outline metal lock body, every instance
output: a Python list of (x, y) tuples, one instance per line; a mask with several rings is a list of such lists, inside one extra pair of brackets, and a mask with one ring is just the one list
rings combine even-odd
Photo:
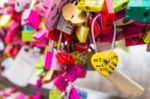
[(126, 18), (130, 18), (131, 19), (140, 21), (145, 23), (149, 23), (150, 21), (150, 1), (148, 0), (130, 0), (127, 6), (126, 11)]

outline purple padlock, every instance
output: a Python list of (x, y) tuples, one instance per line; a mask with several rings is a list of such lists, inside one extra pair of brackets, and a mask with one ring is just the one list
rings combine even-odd
[(77, 90), (75, 89), (77, 88), (72, 87), (71, 91), (70, 92), (69, 98), (67, 99), (81, 99), (79, 94)]
[(38, 15), (44, 16), (46, 14), (47, 8), (42, 4), (44, 3), (40, 3), (36, 6), (35, 11)]
[(77, 78), (82, 77), (85, 75), (85, 71), (81, 66), (77, 65), (73, 66), (70, 66), (67, 71), (67, 72), (64, 76), (65, 78), (71, 82), (74, 82)]
[(44, 19), (46, 28), (49, 30), (52, 30), (56, 28), (57, 26), (58, 20), (61, 14), (61, 11), (63, 7), (68, 1), (69, 0), (49, 0), (50, 6), (47, 7), (49, 7), (47, 11), (46, 12), (45, 18)]
[(41, 30), (40, 30), (36, 32), (33, 36), (34, 39), (38, 41), (41, 40), (45, 40), (46, 38), (46, 33), (49, 32), (45, 29)]
[(40, 18), (34, 10), (30, 9), (26, 9), (23, 13), (22, 16), (22, 20), (21, 24), (25, 24), (25, 23), (29, 25), (35, 29), (38, 29), (40, 24)]
[(58, 75), (54, 80), (53, 82), (54, 84), (57, 88), (58, 89), (62, 92), (64, 92), (66, 89), (68, 85), (68, 81), (64, 79), (66, 78), (62, 77), (64, 76)]

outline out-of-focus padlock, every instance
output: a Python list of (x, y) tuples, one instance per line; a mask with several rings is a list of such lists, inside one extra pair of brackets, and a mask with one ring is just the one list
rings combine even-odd
[(104, 2), (104, 0), (80, 0), (80, 1), (77, 6), (79, 9), (84, 11), (91, 12), (100, 12), (102, 9)]
[(7, 29), (8, 32), (12, 32), (16, 30), (19, 26), (20, 25), (17, 21), (13, 20), (8, 24)]
[(105, 0), (104, 5), (102, 11), (102, 29), (103, 33), (109, 33), (111, 31), (115, 18), (115, 13), (113, 8), (112, 1), (110, 0)]
[(15, 3), (15, 10), (18, 12), (20, 12), (24, 10), (29, 7), (30, 4), (32, 0), (16, 0)]
[(82, 11), (78, 9), (76, 5), (69, 3), (65, 5), (62, 10), (62, 14), (65, 20), (66, 21), (71, 23), (76, 26), (81, 26), (86, 20), (86, 14)]
[[(58, 20), (61, 14), (62, 7), (69, 1), (67, 0), (62, 0), (64, 1), (58, 0), (45, 0), (45, 2), (47, 2), (46, 6), (47, 8), (48, 6), (48, 11), (47, 9), (46, 14), (44, 19), (46, 28), (51, 31), (57, 27)], [(51, 4), (49, 5), (47, 6), (47, 4)]]
[(46, 38), (46, 33), (49, 32), (45, 29), (41, 30), (40, 30), (36, 32), (33, 36), (34, 39), (37, 40), (45, 40)]
[(126, 8), (127, 5), (129, 0), (112, 0), (114, 10), (116, 11), (114, 12), (118, 12)]
[(27, 42), (33, 42), (34, 41), (33, 36), (35, 32), (34, 30), (29, 30), (31, 31), (25, 30), (23, 30), (22, 33), (22, 41)]
[(88, 22), (90, 17), (90, 13), (89, 15), (88, 13), (86, 21), (85, 26), (79, 26), (76, 31), (76, 35), (78, 39), (81, 43), (86, 43), (89, 31)]
[(137, 0), (139, 1), (135, 0), (129, 0), (129, 2), (126, 9), (126, 18), (130, 18), (131, 19), (140, 21), (145, 23), (149, 23), (150, 21), (150, 4), (149, 6), (150, 2), (149, 0)]
[(147, 30), (146, 35), (144, 39), (144, 41), (146, 44), (150, 44), (150, 31), (148, 31)]
[(66, 78), (62, 77), (64, 76), (58, 75), (54, 80), (53, 82), (57, 89), (58, 89), (62, 92), (64, 92), (66, 89), (68, 85), (68, 81), (64, 79)]
[(27, 24), (29, 25), (35, 29), (38, 29), (40, 24), (40, 17), (38, 15), (33, 9), (35, 2), (35, 0), (32, 0), (30, 7), (30, 8), (25, 10), (22, 14), (22, 20), (21, 24), (24, 24), (22, 25)]
[(4, 14), (0, 16), (0, 27), (7, 27), (7, 25), (11, 22), (12, 18), (13, 17), (9, 14)]
[[(101, 28), (97, 21), (94, 23), (94, 36), (97, 37), (102, 33)], [(92, 27), (93, 18), (91, 17), (89, 20), (89, 26)]]
[(76, 88), (74, 87), (72, 87), (70, 93), (68, 94), (70, 94), (68, 99), (81, 99), (79, 94)]
[(75, 51), (84, 52), (88, 51), (89, 45), (88, 43), (74, 43), (73, 46), (73, 48)]
[(55, 41), (58, 41), (59, 39), (60, 31), (59, 31), (55, 29), (51, 31), (48, 31), (48, 33), (47, 31), (46, 38), (51, 39)]
[(65, 66), (69, 65), (74, 64), (75, 61), (74, 60), (71, 54), (70, 53), (59, 51), (61, 52), (57, 52), (56, 57), (60, 64), (64, 66)]
[(83, 69), (84, 68), (78, 65), (73, 65), (75, 66), (70, 66), (67, 71), (65, 75), (64, 74), (64, 78), (65, 78), (71, 82), (74, 82), (77, 78), (85, 76), (85, 70)]

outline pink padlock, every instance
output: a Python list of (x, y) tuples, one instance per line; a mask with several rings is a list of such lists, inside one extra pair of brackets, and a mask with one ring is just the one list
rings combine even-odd
[(16, 30), (19, 26), (20, 24), (16, 21), (14, 20), (12, 21), (8, 24), (7, 29), (8, 32), (12, 32)]
[(49, 7), (47, 11), (46, 12), (45, 18), (44, 19), (46, 28), (49, 30), (52, 30), (56, 28), (57, 26), (58, 20), (61, 14), (62, 7), (69, 1), (67, 0), (45, 0), (45, 2), (49, 2), (50, 5), (46, 6), (48, 5), (45, 6)]
[(68, 85), (68, 81), (64, 79), (66, 78), (62, 77), (64, 76), (58, 75), (54, 80), (53, 82), (54, 84), (57, 88), (58, 89), (62, 92), (64, 92), (66, 89)]
[(45, 39), (44, 40), (40, 40), (32, 42), (32, 44), (30, 45), (35, 46), (39, 48), (46, 48), (44, 47), (48, 44), (47, 43)]
[(39, 79), (37, 79), (35, 86), (35, 88), (39, 89), (42, 85), (42, 81), (39, 77)]
[[(31, 27), (33, 27), (34, 29), (38, 29), (40, 24), (40, 18), (34, 10), (31, 9), (27, 9), (23, 12), (23, 14), (22, 14), (22, 24), (25, 24), (25, 23), (31, 26)], [(24, 22), (26, 22), (24, 23)]]
[(69, 98), (67, 99), (81, 99), (79, 94), (76, 89), (77, 88), (72, 87), (72, 88), (70, 92)]
[(42, 93), (41, 92), (37, 92), (34, 97), (34, 99), (41, 99)]
[(44, 16), (47, 10), (47, 7), (44, 6), (43, 3), (40, 3), (36, 5), (35, 12), (39, 15)]
[(17, 31), (8, 31), (8, 32), (5, 38), (5, 43), (8, 44), (12, 43), (13, 40), (17, 33)]
[[(44, 62), (44, 68), (46, 69), (50, 69), (52, 65), (53, 55), (54, 54), (53, 51), (48, 51), (45, 53)], [(53, 61), (53, 63), (54, 63), (54, 62)]]
[(71, 82), (74, 82), (77, 78), (82, 77), (85, 75), (85, 70), (80, 66), (76, 65), (74, 66), (70, 66), (67, 71), (67, 72), (64, 76), (65, 78)]
[(49, 32), (45, 29), (41, 30), (40, 30), (36, 32), (33, 36), (34, 39), (39, 41), (40, 40), (45, 40), (46, 38), (46, 33)]
[(57, 51), (55, 48), (53, 51), (53, 56), (52, 60), (51, 69), (58, 71), (60, 70), (60, 66), (59, 62), (56, 57)]

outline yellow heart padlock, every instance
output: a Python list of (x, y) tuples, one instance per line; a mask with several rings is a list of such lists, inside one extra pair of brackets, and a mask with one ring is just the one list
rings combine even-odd
[(108, 52), (97, 53), (92, 56), (91, 61), (92, 65), (95, 69), (96, 70), (104, 76), (106, 76), (106, 77), (110, 75), (115, 69), (117, 66), (118, 62), (118, 58), (117, 54), (113, 51), (106, 51)]

